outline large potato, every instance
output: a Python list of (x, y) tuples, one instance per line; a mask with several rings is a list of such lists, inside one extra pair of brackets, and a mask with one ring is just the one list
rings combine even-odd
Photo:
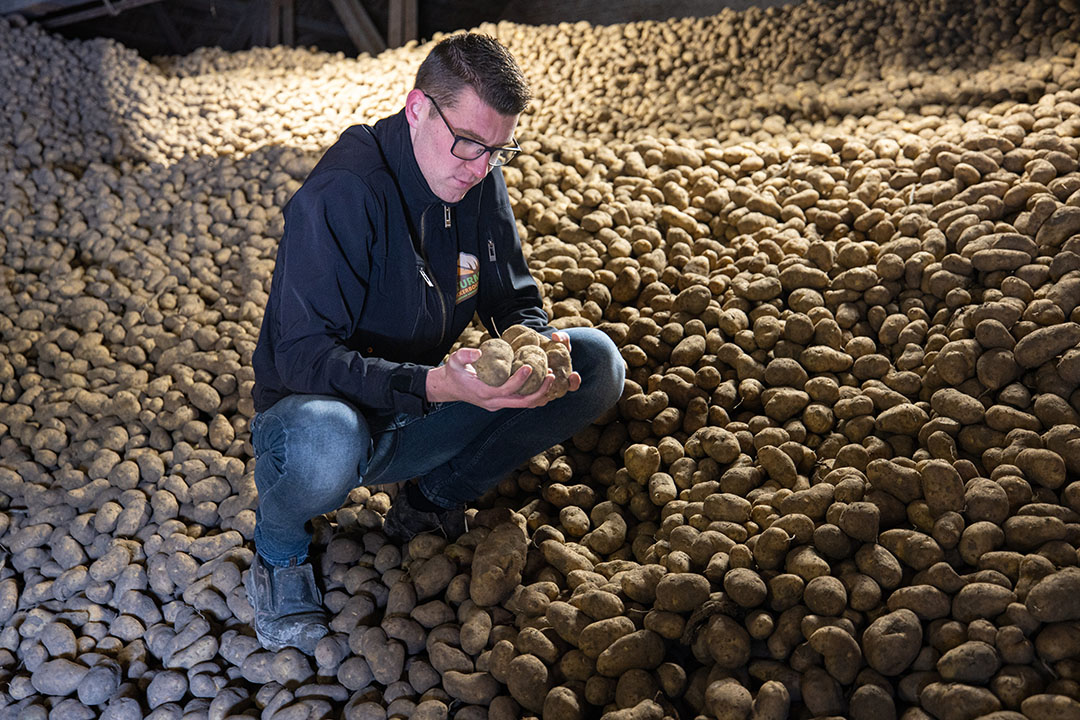
[(546, 396), (548, 400), (553, 400), (563, 396), (569, 391), (569, 376), (573, 372), (570, 353), (562, 343), (548, 340), (544, 342), (542, 346), (546, 355), (547, 367), (554, 377), (551, 387)]
[(532, 371), (528, 378), (516, 393), (520, 395), (530, 395), (539, 389), (547, 375), (547, 357), (543, 350), (537, 345), (522, 345), (515, 351), (511, 374), (515, 373), (523, 366), (529, 366)]
[(479, 378), (488, 385), (495, 387), (503, 385), (511, 374), (514, 357), (512, 347), (506, 342), (498, 338), (491, 338), (480, 345), (481, 356), (473, 365)]

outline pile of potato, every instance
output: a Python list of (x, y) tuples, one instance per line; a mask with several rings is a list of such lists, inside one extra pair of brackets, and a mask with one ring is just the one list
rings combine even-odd
[[(596, 326), (615, 340), (629, 369), (620, 403), (585, 431), (533, 459), (470, 510), (470, 531), (453, 544), (426, 534), (399, 548), (379, 532), (393, 489), (358, 487), (340, 511), (314, 521), (316, 558), (333, 622), (314, 656), (259, 648), (242, 582), (253, 555), (252, 358), (281, 228), (280, 208), (343, 128), (397, 111), (429, 43), (353, 59), (303, 49), (209, 50), (149, 63), (111, 41), (69, 42), (22, 23), (0, 21), (0, 178), (0, 710), (0, 718), (545, 718), (770, 720), (791, 717), (1036, 720), (1080, 717), (1080, 16), (1075, 0), (890, 3), (852, 0), (626, 25), (483, 26), (515, 51), (538, 95), (518, 130), (525, 153), (504, 171), (527, 258), (555, 327)], [(476, 348), (488, 337), (476, 325), (459, 342)]]

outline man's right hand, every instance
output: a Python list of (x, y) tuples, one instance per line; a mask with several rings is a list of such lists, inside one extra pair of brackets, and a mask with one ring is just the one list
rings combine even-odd
[(491, 411), (507, 408), (529, 408), (543, 406), (547, 401), (545, 396), (555, 377), (549, 372), (537, 391), (529, 395), (518, 395), (517, 391), (523, 386), (532, 371), (528, 366), (523, 366), (502, 385), (497, 387), (489, 386), (478, 378), (472, 364), (480, 358), (480, 350), (473, 348), (461, 348), (450, 355), (446, 363), (428, 371), (426, 379), (426, 393), (428, 402), (465, 401)]

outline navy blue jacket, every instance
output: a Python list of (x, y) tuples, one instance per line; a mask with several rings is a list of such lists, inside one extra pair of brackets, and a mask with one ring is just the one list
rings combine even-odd
[(270, 293), (253, 359), (255, 411), (262, 411), (290, 393), (324, 394), (342, 397), (366, 412), (422, 414), (427, 407), (425, 384), (427, 371), (440, 362), (476, 312), (489, 331), (500, 331), (516, 323), (549, 331), (537, 286), (527, 270), (501, 171), (495, 168), (457, 204), (444, 203), (430, 189), (415, 160), (407, 121), (402, 111), (369, 127), (352, 125), (326, 153), (284, 208), (284, 232), (278, 248)]

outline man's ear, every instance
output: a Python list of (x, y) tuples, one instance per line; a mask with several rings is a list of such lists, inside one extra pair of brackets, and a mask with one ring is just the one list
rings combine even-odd
[(415, 88), (407, 94), (405, 105), (405, 111), (407, 120), (411, 128), (416, 128), (419, 122), (422, 113), (426, 111), (427, 98), (421, 90)]

